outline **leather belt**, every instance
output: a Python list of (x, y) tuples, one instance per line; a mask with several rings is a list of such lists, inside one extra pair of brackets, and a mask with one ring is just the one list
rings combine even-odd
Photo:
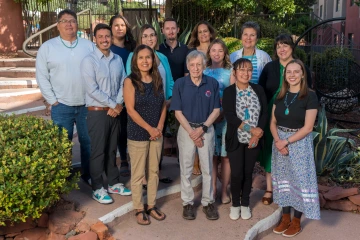
[(300, 129), (292, 129), (280, 126), (277, 127), (277, 128), (282, 131), (285, 132), (296, 132)]
[(107, 111), (111, 108), (107, 107), (88, 107), (88, 110), (91, 111)]
[(201, 127), (203, 123), (193, 123), (189, 122), (189, 124), (192, 128), (196, 128)]

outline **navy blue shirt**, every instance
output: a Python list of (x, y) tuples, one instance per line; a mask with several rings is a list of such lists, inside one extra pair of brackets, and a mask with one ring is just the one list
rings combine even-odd
[(185, 71), (187, 71), (186, 62), (186, 57), (188, 53), (188, 47), (180, 42), (179, 41), (175, 48), (171, 48), (165, 41), (159, 47), (159, 52), (160, 52), (165, 55), (168, 59), (172, 75), (174, 81), (182, 77), (184, 77)]
[(127, 48), (122, 48), (117, 46), (113, 44), (112, 44), (110, 48), (110, 50), (114, 53), (118, 55), (122, 58), (122, 61), (124, 65), (124, 67), (126, 63), (129, 55), (130, 53), (131, 52), (126, 49)]
[(174, 85), (173, 92), (170, 109), (175, 111), (178, 110), (182, 112), (188, 122), (195, 123), (201, 123), (205, 122), (214, 109), (220, 108), (219, 85), (218, 81), (213, 78), (203, 74), (201, 83), (197, 86), (193, 83), (189, 75), (181, 78), (176, 81)]

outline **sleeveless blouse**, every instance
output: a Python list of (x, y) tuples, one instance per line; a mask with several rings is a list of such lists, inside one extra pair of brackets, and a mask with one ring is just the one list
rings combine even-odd
[[(164, 100), (165, 100), (164, 91), (160, 91), (156, 96), (153, 87), (153, 82), (150, 83), (143, 83), (144, 87), (144, 93), (142, 94), (139, 90), (135, 89), (135, 106), (134, 108), (138, 113), (149, 125), (153, 127), (157, 127), (161, 116), (161, 112)], [(128, 139), (135, 141), (149, 141), (150, 135), (146, 130), (133, 121), (128, 114), (128, 120), (127, 131)]]

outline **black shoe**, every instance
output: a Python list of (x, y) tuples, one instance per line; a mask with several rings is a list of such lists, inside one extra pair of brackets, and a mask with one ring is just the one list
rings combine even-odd
[(203, 206), (203, 211), (205, 214), (207, 219), (212, 220), (217, 220), (219, 217), (218, 213), (216, 209), (213, 204), (208, 204), (208, 206)]
[(190, 204), (186, 205), (183, 208), (183, 218), (187, 220), (194, 220), (195, 218), (194, 207)]

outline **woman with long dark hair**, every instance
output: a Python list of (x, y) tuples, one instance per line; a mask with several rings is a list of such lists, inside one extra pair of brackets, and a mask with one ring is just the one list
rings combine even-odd
[(191, 34), (190, 40), (188, 46), (190, 50), (190, 51), (195, 50), (202, 51), (205, 55), (211, 42), (215, 39), (217, 35), (216, 31), (212, 26), (211, 24), (206, 21), (199, 21), (195, 26)]
[[(157, 67), (154, 51), (148, 45), (140, 45), (135, 49), (131, 62), (131, 74), (124, 81), (124, 99), (129, 115), (127, 128), (128, 132), (128, 149), (131, 161), (131, 182), (133, 205), (136, 210), (136, 216), (138, 224), (147, 226), (150, 222), (148, 215), (160, 221), (165, 219), (165, 214), (155, 207), (159, 179), (158, 175), (159, 169), (159, 163), (162, 150), (163, 137), (162, 134), (166, 112), (166, 105), (164, 95), (163, 82)], [(147, 176), (147, 201), (148, 207), (146, 212), (144, 208), (142, 189), (142, 182), (145, 177), (145, 173)]]
[[(129, 54), (134, 50), (136, 46), (136, 42), (131, 32), (131, 26), (125, 17), (120, 15), (116, 15), (111, 18), (109, 25), (112, 31), (113, 41), (110, 49), (113, 53), (117, 54), (121, 57), (124, 67), (128, 58)], [(127, 159), (127, 132), (126, 128), (127, 124), (127, 112), (125, 104), (120, 114), (120, 132), (118, 142), (118, 150), (119, 148), (121, 162), (120, 167), (120, 176), (126, 177), (130, 175), (129, 166)]]

